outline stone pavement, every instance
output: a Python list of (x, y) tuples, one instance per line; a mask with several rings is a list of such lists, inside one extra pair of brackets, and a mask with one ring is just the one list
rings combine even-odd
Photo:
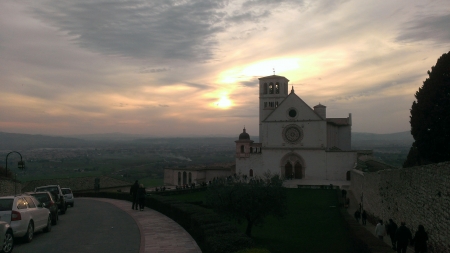
[(112, 204), (129, 214), (135, 221), (139, 228), (141, 236), (140, 253), (201, 253), (200, 248), (190, 234), (183, 229), (180, 225), (166, 216), (156, 211), (146, 207), (144, 211), (132, 210), (131, 207), (131, 202), (122, 200), (102, 198), (88, 198), (91, 199), (107, 202)]
[[(353, 217), (354, 217), (354, 213), (359, 207), (359, 205), (360, 201), (356, 199), (356, 198), (351, 190), (346, 189), (348, 193), (347, 192), (347, 196), (350, 200), (350, 203), (349, 208), (347, 208), (348, 213)], [(364, 227), (376, 237), (377, 237), (375, 234), (375, 230), (376, 224), (371, 224), (371, 223), (367, 221), (366, 225)], [(392, 244), (389, 236), (387, 235), (385, 236), (384, 236), (383, 240), (388, 246), (392, 247)], [(407, 253), (414, 253), (414, 248), (410, 246), (408, 246), (407, 251)], [(399, 227), (401, 221), (395, 221)], [(360, 222), (361, 226), (363, 226), (361, 220)], [(397, 252), (393, 250), (392, 250), (392, 252)], [(408, 224), (405, 225), (408, 227)]]

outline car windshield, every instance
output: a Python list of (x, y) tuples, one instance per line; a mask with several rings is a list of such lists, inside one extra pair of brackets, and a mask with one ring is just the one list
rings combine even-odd
[(71, 190), (69, 189), (62, 189), (63, 194), (72, 194)]
[(12, 210), (12, 206), (14, 201), (14, 199), (0, 199), (0, 211), (7, 211)]
[(39, 193), (37, 194), (30, 194), (33, 196), (38, 199), (41, 203), (47, 202), (51, 199), (48, 198), (50, 198), (48, 194), (46, 193)]
[(57, 192), (59, 191), (57, 187), (44, 187), (40, 188), (37, 188), (38, 191), (46, 191), (53, 192)]

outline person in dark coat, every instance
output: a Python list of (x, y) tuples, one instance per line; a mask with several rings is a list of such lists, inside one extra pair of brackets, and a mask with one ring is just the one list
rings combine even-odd
[(357, 209), (354, 214), (354, 216), (357, 222), (359, 223), (359, 219), (361, 218), (361, 214), (359, 210), (360, 209)]
[(144, 210), (144, 206), (145, 202), (146, 192), (145, 188), (143, 184), (140, 184), (137, 192), (137, 198), (139, 202), (140, 211), (142, 211)]
[(409, 229), (409, 228), (406, 227), (405, 222), (401, 222), (401, 226), (397, 229), (396, 234), (397, 249), (397, 253), (406, 253), (407, 247), (409, 243), (412, 239), (412, 235)]
[(387, 229), (387, 233), (390, 237), (392, 245), (392, 248), (395, 250), (397, 250), (396, 243), (396, 232), (398, 228), (397, 224), (391, 219), (389, 219), (389, 223)]
[(366, 225), (367, 218), (367, 214), (365, 210), (363, 210), (362, 215), (361, 213), (362, 223), (364, 225)]
[(132, 209), (138, 210), (137, 194), (138, 192), (139, 184), (137, 179), (134, 184), (131, 186), (130, 190), (130, 194), (132, 197)]
[(427, 251), (427, 243), (428, 237), (427, 233), (426, 233), (423, 225), (419, 225), (418, 227), (418, 231), (416, 232), (414, 237), (412, 240), (412, 244), (414, 244), (415, 252), (416, 253), (426, 253)]

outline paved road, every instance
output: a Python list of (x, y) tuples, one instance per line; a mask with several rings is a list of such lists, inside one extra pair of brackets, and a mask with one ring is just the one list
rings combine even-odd
[(60, 219), (57, 225), (52, 227), (52, 231), (49, 233), (38, 232), (31, 243), (17, 242), (14, 249), (13, 253), (34, 253), (38, 252), (55, 253), (81, 253), (139, 253), (140, 245), (140, 234), (139, 227), (131, 216), (111, 203), (88, 199), (81, 198), (76, 200), (75, 207), (68, 209), (65, 215), (59, 215)]

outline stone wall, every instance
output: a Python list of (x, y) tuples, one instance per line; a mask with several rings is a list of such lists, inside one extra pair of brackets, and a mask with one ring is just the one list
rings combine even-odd
[[(36, 180), (23, 183), (22, 192), (34, 191), (35, 187), (49, 185), (53, 185), (57, 184), (62, 187), (66, 187), (71, 188), (73, 192), (81, 191), (85, 191), (94, 190), (94, 183), (96, 177), (81, 177), (77, 178), (64, 178), (54, 179)], [(115, 188), (119, 189), (124, 187), (127, 188), (133, 184), (131, 182), (125, 181), (120, 180), (105, 176), (99, 176), (100, 180), (100, 190), (111, 188)]]
[(392, 219), (399, 225), (401, 221), (404, 221), (414, 234), (417, 229), (418, 225), (423, 225), (428, 233), (429, 239), (430, 252), (450, 253), (450, 162), (422, 166), (403, 169), (387, 169), (374, 172), (362, 172), (357, 170), (353, 170), (351, 176), (351, 189), (356, 199), (361, 200), (363, 207), (368, 213), (385, 221)]
[[(0, 181), (0, 196), (6, 196), (13, 195), (16, 193), (20, 193), (21, 191), (22, 185), (19, 181), (15, 182), (14, 180), (7, 178), (1, 178)], [(16, 190), (13, 188), (16, 187)]]

